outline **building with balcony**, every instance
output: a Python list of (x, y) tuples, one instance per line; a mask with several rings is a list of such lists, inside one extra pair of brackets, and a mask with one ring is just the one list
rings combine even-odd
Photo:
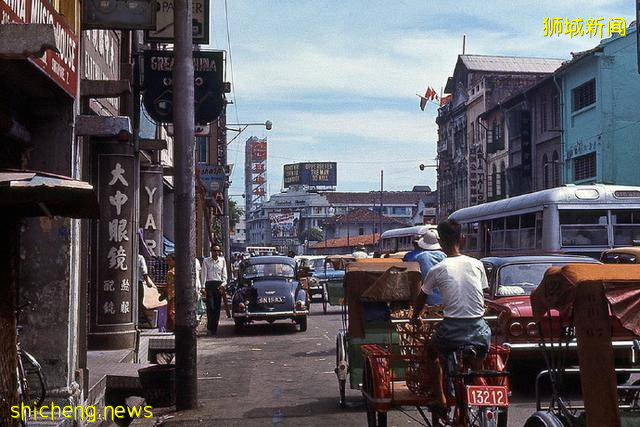
[[(445, 93), (450, 95), (449, 101), (440, 107), (436, 121), (438, 125), (438, 184), (439, 206), (438, 216), (442, 218), (463, 207), (479, 204), (487, 200), (487, 174), (493, 171), (487, 170), (488, 162), (486, 151), (489, 132), (486, 124), (481, 115), (506, 99), (537, 82), (557, 69), (563, 63), (560, 59), (499, 56), (471, 55), (459, 55), (453, 74), (447, 81)], [(496, 133), (497, 143), (503, 135)], [(505, 171), (508, 166), (505, 159)]]

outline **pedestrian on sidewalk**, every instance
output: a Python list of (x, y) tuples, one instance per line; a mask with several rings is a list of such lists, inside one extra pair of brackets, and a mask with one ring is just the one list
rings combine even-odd
[(176, 315), (175, 302), (175, 258), (174, 253), (171, 253), (166, 256), (167, 266), (166, 290), (167, 302), (167, 323), (166, 330), (172, 332), (175, 330), (175, 319)]
[(219, 322), (223, 292), (225, 292), (225, 288), (227, 281), (227, 275), (226, 262), (220, 255), (221, 250), (219, 246), (212, 244), (211, 251), (211, 256), (204, 259), (202, 267), (202, 280), (204, 284), (204, 293), (207, 310), (207, 325), (208, 335), (216, 336)]

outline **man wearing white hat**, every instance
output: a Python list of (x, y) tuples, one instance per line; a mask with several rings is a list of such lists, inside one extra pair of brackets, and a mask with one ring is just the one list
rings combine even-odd
[[(427, 274), (431, 268), (446, 258), (445, 254), (441, 249), (438, 239), (438, 233), (436, 228), (430, 228), (418, 239), (414, 240), (414, 249), (403, 256), (403, 261), (408, 262), (419, 262), (421, 273), (423, 280), (426, 278)], [(434, 305), (441, 304), (441, 299), (438, 291), (432, 294), (427, 296), (427, 304)]]

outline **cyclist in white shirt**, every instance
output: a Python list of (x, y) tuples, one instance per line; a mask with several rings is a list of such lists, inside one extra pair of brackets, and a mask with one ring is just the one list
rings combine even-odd
[(484, 290), (489, 286), (483, 264), (479, 260), (460, 254), (460, 248), (464, 242), (459, 224), (451, 219), (438, 224), (439, 243), (448, 257), (430, 269), (423, 281), (421, 292), (414, 305), (412, 321), (417, 321), (424, 307), (427, 296), (432, 294), (436, 288), (439, 291), (444, 309), (444, 319), (437, 325), (431, 341), (444, 363), (445, 376), (450, 394), (452, 394), (451, 374), (455, 364), (454, 355), (456, 350), (465, 345), (472, 345), (479, 359), (484, 358), (489, 350), (491, 335), (490, 329), (484, 318)]

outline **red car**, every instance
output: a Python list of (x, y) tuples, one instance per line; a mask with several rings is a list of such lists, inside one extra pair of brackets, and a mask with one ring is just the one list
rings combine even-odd
[[(500, 344), (508, 345), (511, 349), (511, 361), (516, 364), (527, 361), (541, 363), (543, 359), (542, 353), (539, 349), (539, 329), (533, 319), (530, 298), (531, 293), (540, 283), (548, 267), (579, 263), (600, 263), (591, 257), (564, 255), (551, 255), (546, 256), (489, 257), (481, 259), (485, 267), (490, 287), (484, 299), (491, 311), (498, 315), (498, 322), (492, 326), (493, 332)], [(635, 358), (633, 342), (635, 337), (616, 321), (613, 330), (613, 344), (617, 366), (628, 366)], [(552, 332), (561, 334), (560, 324), (552, 321)], [(569, 345), (575, 349), (569, 356), (576, 360), (575, 343)]]

